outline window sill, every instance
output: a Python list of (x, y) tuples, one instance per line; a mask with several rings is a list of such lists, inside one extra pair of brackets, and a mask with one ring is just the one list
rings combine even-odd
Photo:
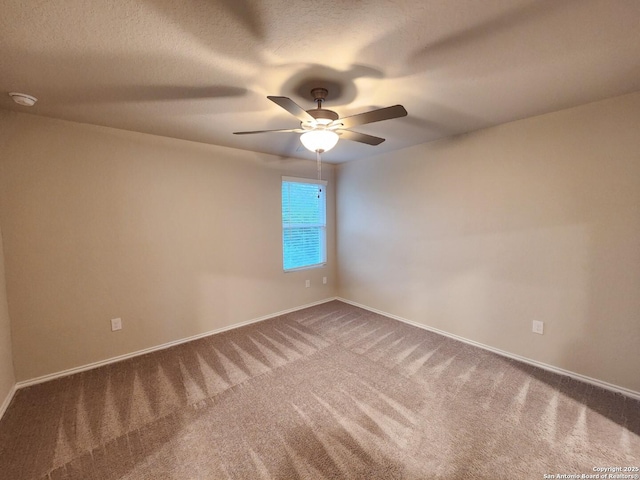
[(289, 273), (298, 271), (314, 269), (318, 268), (322, 268), (326, 266), (326, 263), (327, 262), (323, 263), (311, 265), (300, 267), (289, 269), (284, 269), (283, 272), (285, 273)]

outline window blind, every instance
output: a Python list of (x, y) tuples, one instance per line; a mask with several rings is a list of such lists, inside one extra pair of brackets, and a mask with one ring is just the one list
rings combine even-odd
[(283, 237), (283, 267), (285, 271), (322, 265), (326, 263), (326, 182), (314, 180), (298, 179), (290, 177), (282, 177), (282, 215)]

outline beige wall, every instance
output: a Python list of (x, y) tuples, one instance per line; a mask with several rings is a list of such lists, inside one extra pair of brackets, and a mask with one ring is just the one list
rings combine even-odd
[[(314, 163), (105, 128), (0, 111), (0, 130), (13, 132), (4, 143), (0, 164), (0, 224), (4, 235), (8, 304), (12, 322), (15, 372), (19, 381), (117, 356), (335, 296), (334, 168), (327, 166), (323, 169), (328, 185), (328, 267), (284, 274), (282, 270), (280, 192), (281, 175), (315, 177)], [(122, 317), (124, 328), (119, 332), (110, 332), (110, 318)], [(322, 285), (322, 276), (330, 277), (328, 285)], [(305, 288), (305, 279), (311, 279), (312, 288)]]
[[(11, 314), (16, 379), (24, 380), (168, 342), (340, 294), (348, 299), (520, 355), (639, 391), (640, 294), (640, 93), (517, 122), (376, 157), (342, 164), (338, 172), (339, 273), (335, 253), (333, 169), (327, 165), (324, 172), (329, 181), (329, 265), (323, 269), (283, 274), (281, 269), (279, 191), (280, 175), (315, 176), (314, 163), (0, 111), (0, 224), (4, 241), (7, 298), (0, 297), (0, 399), (13, 383), (6, 299)], [(530, 333), (533, 318), (546, 322), (543, 337)], [(124, 330), (110, 333), (109, 319), (123, 317)], [(312, 279), (312, 288), (303, 288), (306, 278)], [(330, 285), (320, 284), (326, 274)]]
[[(640, 93), (636, 93), (367, 159), (340, 165), (337, 186), (339, 293), (344, 298), (513, 353), (640, 392), (640, 200)], [(545, 321), (545, 335), (531, 333), (531, 320)]]
[(11, 327), (8, 314), (6, 290), (2, 233), (0, 228), (0, 407), (7, 398), (15, 382), (12, 353), (11, 334)]

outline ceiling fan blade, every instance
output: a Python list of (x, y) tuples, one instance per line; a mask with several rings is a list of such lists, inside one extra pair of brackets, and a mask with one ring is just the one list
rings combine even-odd
[(306, 131), (307, 130), (299, 129), (276, 129), (274, 130), (269, 130), (251, 131), (233, 132), (233, 134), (240, 135), (251, 134), (281, 132), (279, 133), (286, 132), (291, 132), (302, 133)]
[(290, 113), (303, 122), (315, 121), (315, 119), (301, 107), (288, 97), (276, 96), (267, 96), (267, 98), (275, 103)]
[(401, 105), (396, 105), (394, 106), (378, 109), (363, 113), (347, 117), (341, 118), (333, 122), (335, 124), (342, 124), (342, 128), (349, 128), (360, 125), (406, 116), (408, 111)]
[(377, 137), (347, 130), (340, 130), (336, 133), (339, 133), (341, 138), (366, 144), (375, 146), (385, 141), (384, 138)]

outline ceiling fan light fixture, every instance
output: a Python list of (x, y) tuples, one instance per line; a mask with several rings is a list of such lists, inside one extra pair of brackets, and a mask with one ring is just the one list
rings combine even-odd
[(300, 140), (305, 148), (312, 152), (318, 152), (323, 153), (329, 151), (338, 143), (339, 135), (333, 131), (329, 130), (312, 130), (304, 133), (300, 136)]
[(407, 111), (402, 105), (380, 108), (366, 112), (341, 118), (336, 112), (322, 108), (322, 104), (328, 92), (323, 88), (314, 88), (311, 93), (318, 105), (317, 109), (305, 110), (288, 97), (278, 96), (267, 96), (267, 98), (292, 115), (300, 121), (300, 128), (294, 129), (285, 129), (233, 132), (237, 135), (279, 132), (291, 132), (302, 133), (300, 139), (304, 147), (312, 152), (317, 152), (318, 162), (320, 153), (329, 151), (336, 145), (340, 136), (344, 139), (374, 146), (382, 143), (386, 139), (349, 130), (356, 126), (407, 116)]

